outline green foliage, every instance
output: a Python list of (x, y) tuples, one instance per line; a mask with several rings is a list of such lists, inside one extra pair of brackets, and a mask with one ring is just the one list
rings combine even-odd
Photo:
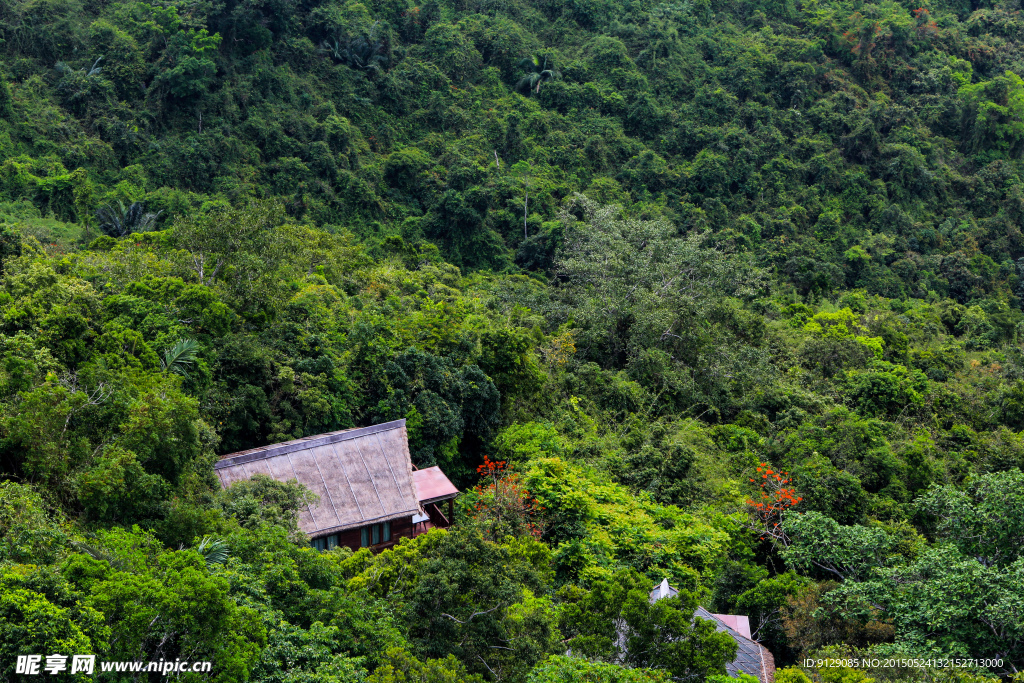
[(183, 339), (178, 341), (165, 351), (163, 360), (161, 358), (161, 366), (164, 370), (189, 378), (188, 369), (195, 363), (199, 346), (195, 340)]
[(553, 655), (532, 670), (527, 683), (556, 683), (564, 681), (570, 683), (654, 683), (671, 680), (665, 671), (630, 668), (608, 663), (589, 661), (581, 658), (558, 655)]
[(29, 487), (8, 481), (0, 483), (0, 561), (29, 564), (34, 562), (43, 564), (53, 562), (68, 539), (66, 533), (46, 511), (42, 498)]
[[(719, 683), (726, 652), (688, 619), (695, 604), (748, 616), (781, 665), (813, 650), (840, 653), (868, 645), (909, 656), (1000, 657), (1020, 669), (1020, 471), (1024, 466), (1023, 311), (1021, 22), (1008, 4), (943, 3), (927, 8), (843, 0), (802, 3), (454, 2), (178, 2), (11, 0), (0, 8), (0, 656), (79, 649), (116, 659), (212, 658), (222, 681), (662, 680), (685, 671)], [(455, 532), (433, 531), (382, 553), (310, 550), (294, 515), (314, 499), (297, 485), (257, 477), (222, 491), (211, 467), (217, 455), (391, 419), (405, 419), (415, 465), (436, 465), (466, 489), (485, 456), (509, 461), (527, 495), (537, 500), (542, 537), (484, 540), (460, 509)], [(802, 501), (783, 519), (777, 547), (750, 533), (742, 514), (763, 462), (790, 470)], [(837, 670), (811, 672), (816, 683), (935, 676)], [(667, 575), (684, 599), (650, 606), (645, 590)], [(627, 620), (633, 645), (615, 661), (610, 619)], [(590, 662), (562, 655), (577, 637), (611, 661)], [(796, 669), (781, 669), (779, 683), (807, 683)]]
[(0, 117), (9, 118), (13, 116), (14, 110), (10, 88), (6, 80), (0, 80)]
[(99, 209), (96, 216), (101, 231), (111, 237), (118, 238), (123, 237), (132, 233), (145, 232), (152, 229), (161, 212), (153, 213), (145, 213), (143, 205), (136, 201), (126, 208), (119, 200), (118, 207), (106, 206)]
[[(871, 580), (843, 585), (828, 597), (831, 604), (840, 605), (847, 614), (864, 614), (874, 607), (893, 621), (901, 642), (910, 648), (924, 651), (931, 648), (951, 652), (993, 652), (1003, 659), (1003, 666), (992, 667), (999, 672), (1010, 672), (1024, 656), (1024, 637), (1019, 626), (1014, 605), (1020, 604), (1024, 562), (1020, 559), (1004, 567), (987, 567), (976, 559), (963, 556), (955, 547), (943, 545), (929, 549), (907, 564), (879, 570)], [(959, 597), (955, 604), (937, 597), (954, 591)]]
[(407, 606), (411, 641), (423, 656), (434, 658), (450, 652), (467, 665), (471, 672), (521, 678), (533, 665), (555, 649), (557, 641), (557, 616), (549, 597), (543, 595), (551, 552), (535, 541), (527, 540), (504, 546), (489, 544), (469, 529), (446, 535), (419, 567), (416, 579), (408, 594)]
[(793, 544), (786, 548), (783, 554), (787, 562), (799, 570), (816, 567), (841, 579), (866, 579), (868, 572), (891, 563), (893, 553), (900, 550), (883, 528), (855, 525), (843, 526), (831, 518), (816, 512), (798, 513), (789, 512), (785, 521), (786, 532), (793, 540)]
[(387, 68), (390, 60), (390, 41), (378, 24), (374, 24), (368, 31), (354, 37), (337, 37), (331, 40), (325, 40), (321, 45), (320, 50), (328, 55), (336, 62), (354, 69), (373, 71), (379, 71)]
[(111, 634), (109, 626), (104, 623), (104, 614), (83, 601), (84, 595), (71, 583), (51, 567), (34, 567), (30, 565), (16, 565), (0, 568), (0, 652), (5, 657), (4, 676), (14, 677), (14, 663), (18, 654), (29, 652), (94, 652)]
[(4, 223), (0, 228), (0, 273), (2, 273), (4, 263), (13, 257), (21, 256), (22, 251), (22, 241), (20, 233), (13, 228), (10, 224)]
[(1024, 144), (1024, 83), (1019, 75), (1007, 70), (1004, 74), (989, 81), (962, 85), (958, 92), (969, 104), (965, 111), (966, 139), (972, 151), (979, 152), (991, 150), (1003, 153), (1011, 158), (1020, 154)]
[(982, 475), (971, 479), (962, 491), (950, 486), (933, 486), (917, 502), (920, 511), (930, 518), (930, 525), (937, 540), (956, 546), (964, 555), (976, 558), (985, 565), (1007, 566), (1018, 559), (1024, 544), (1024, 476), (1018, 468), (1004, 472)]
[(455, 657), (451, 655), (443, 659), (431, 659), (421, 662), (407, 652), (399, 649), (392, 649), (385, 654), (384, 663), (366, 679), (367, 683), (480, 683), (484, 680), (481, 676), (468, 673), (464, 665)]
[(216, 504), (224, 513), (236, 519), (243, 528), (256, 528), (264, 524), (277, 526), (287, 530), (296, 536), (300, 535), (295, 512), (308, 505), (318, 502), (318, 497), (297, 483), (277, 481), (266, 475), (258, 474), (249, 479), (236, 482), (231, 486), (218, 493)]
[(696, 596), (686, 592), (651, 603), (649, 595), (652, 583), (634, 570), (625, 570), (604, 581), (596, 581), (588, 592), (578, 589), (567, 591), (562, 626), (572, 650), (585, 656), (611, 662), (622, 662), (630, 667), (663, 669), (675, 677), (703, 677), (716, 673), (724, 673), (725, 664), (734, 658), (737, 646), (730, 636), (716, 631), (713, 622), (693, 618), (697, 603)]
[(217, 66), (212, 58), (222, 39), (219, 33), (211, 34), (205, 28), (197, 30), (190, 29), (172, 34), (163, 58), (170, 67), (160, 71), (151, 87), (163, 89), (174, 97), (182, 99), (203, 94), (215, 81)]
[(523, 59), (518, 66), (526, 69), (527, 73), (516, 84), (517, 89), (528, 94), (540, 94), (541, 85), (545, 82), (555, 80), (561, 77), (561, 73), (554, 69), (549, 56), (539, 54)]
[[(720, 367), (736, 357), (756, 358), (758, 330), (750, 330), (752, 335), (733, 336), (728, 329), (734, 321), (730, 298), (747, 296), (756, 291), (761, 274), (736, 257), (727, 257), (702, 244), (707, 236), (697, 233), (681, 239), (668, 221), (647, 221), (619, 218), (619, 207), (600, 207), (584, 197), (577, 197), (562, 215), (566, 243), (554, 268), (563, 282), (566, 305), (580, 331), (576, 348), (606, 367), (629, 368), (634, 377), (660, 376), (667, 394), (684, 405), (715, 397), (716, 403), (754, 378), (746, 376), (722, 383)], [(583, 213), (584, 221), (577, 220), (572, 211)]]

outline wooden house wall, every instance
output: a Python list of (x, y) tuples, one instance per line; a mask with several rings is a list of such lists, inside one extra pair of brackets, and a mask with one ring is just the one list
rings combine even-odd
[[(389, 547), (394, 544), (401, 538), (412, 538), (416, 535), (411, 516), (391, 520), (391, 541), (387, 543), (382, 543), (372, 547), (377, 548), (382, 548)], [(361, 528), (355, 528), (344, 531), (338, 532), (338, 544), (356, 550), (361, 548)]]

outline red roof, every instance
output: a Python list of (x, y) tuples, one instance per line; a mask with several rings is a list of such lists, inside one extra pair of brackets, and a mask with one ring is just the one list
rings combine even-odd
[(456, 497), (460, 492), (448, 479), (438, 466), (412, 471), (413, 480), (417, 493), (419, 503), (429, 503)]

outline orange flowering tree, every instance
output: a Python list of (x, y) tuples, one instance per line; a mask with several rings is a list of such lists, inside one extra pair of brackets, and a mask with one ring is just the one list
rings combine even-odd
[(926, 8), (922, 7), (912, 11), (916, 21), (916, 32), (919, 38), (926, 39), (940, 35), (940, 30), (936, 22), (930, 16), (929, 12)]
[(471, 516), (482, 528), (486, 537), (497, 541), (509, 536), (519, 537), (530, 535), (539, 538), (543, 530), (540, 518), (543, 509), (524, 486), (519, 475), (509, 470), (506, 461), (491, 460), (486, 454), (483, 462), (477, 469), (483, 480), (472, 490), (469, 502)]
[(758, 479), (752, 478), (748, 481), (759, 485), (760, 491), (759, 499), (747, 499), (748, 513), (750, 520), (749, 527), (763, 539), (768, 539), (789, 546), (789, 540), (784, 531), (783, 518), (785, 512), (798, 504), (803, 500), (791, 485), (792, 481), (789, 472), (781, 470), (773, 470), (768, 463), (760, 463), (757, 469)]

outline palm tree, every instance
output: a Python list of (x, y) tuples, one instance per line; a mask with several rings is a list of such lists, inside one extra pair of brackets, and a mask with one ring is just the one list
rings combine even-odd
[(320, 51), (331, 56), (332, 59), (351, 68), (369, 71), (380, 71), (388, 67), (390, 60), (391, 48), (390, 41), (385, 30), (381, 30), (377, 21), (368, 31), (354, 37), (348, 36), (339, 36), (332, 40), (326, 40), (321, 43)]
[(66, 75), (70, 73), (78, 73), (83, 75), (86, 77), (96, 77), (100, 75), (102, 69), (99, 66), (99, 62), (103, 60), (103, 56), (101, 56), (96, 59), (91, 68), (87, 72), (84, 68), (76, 71), (64, 62), (58, 61), (55, 65), (56, 70), (63, 75)]
[(549, 56), (538, 54), (525, 58), (520, 62), (519, 66), (527, 69), (528, 73), (517, 82), (517, 90), (528, 93), (540, 93), (541, 83), (560, 78), (561, 74), (553, 68), (553, 63)]
[(109, 236), (117, 238), (136, 232), (142, 232), (152, 229), (156, 221), (163, 212), (149, 213), (145, 212), (144, 205), (136, 201), (126, 208), (122, 202), (118, 201), (118, 206), (108, 205), (100, 208), (96, 213), (102, 231)]

